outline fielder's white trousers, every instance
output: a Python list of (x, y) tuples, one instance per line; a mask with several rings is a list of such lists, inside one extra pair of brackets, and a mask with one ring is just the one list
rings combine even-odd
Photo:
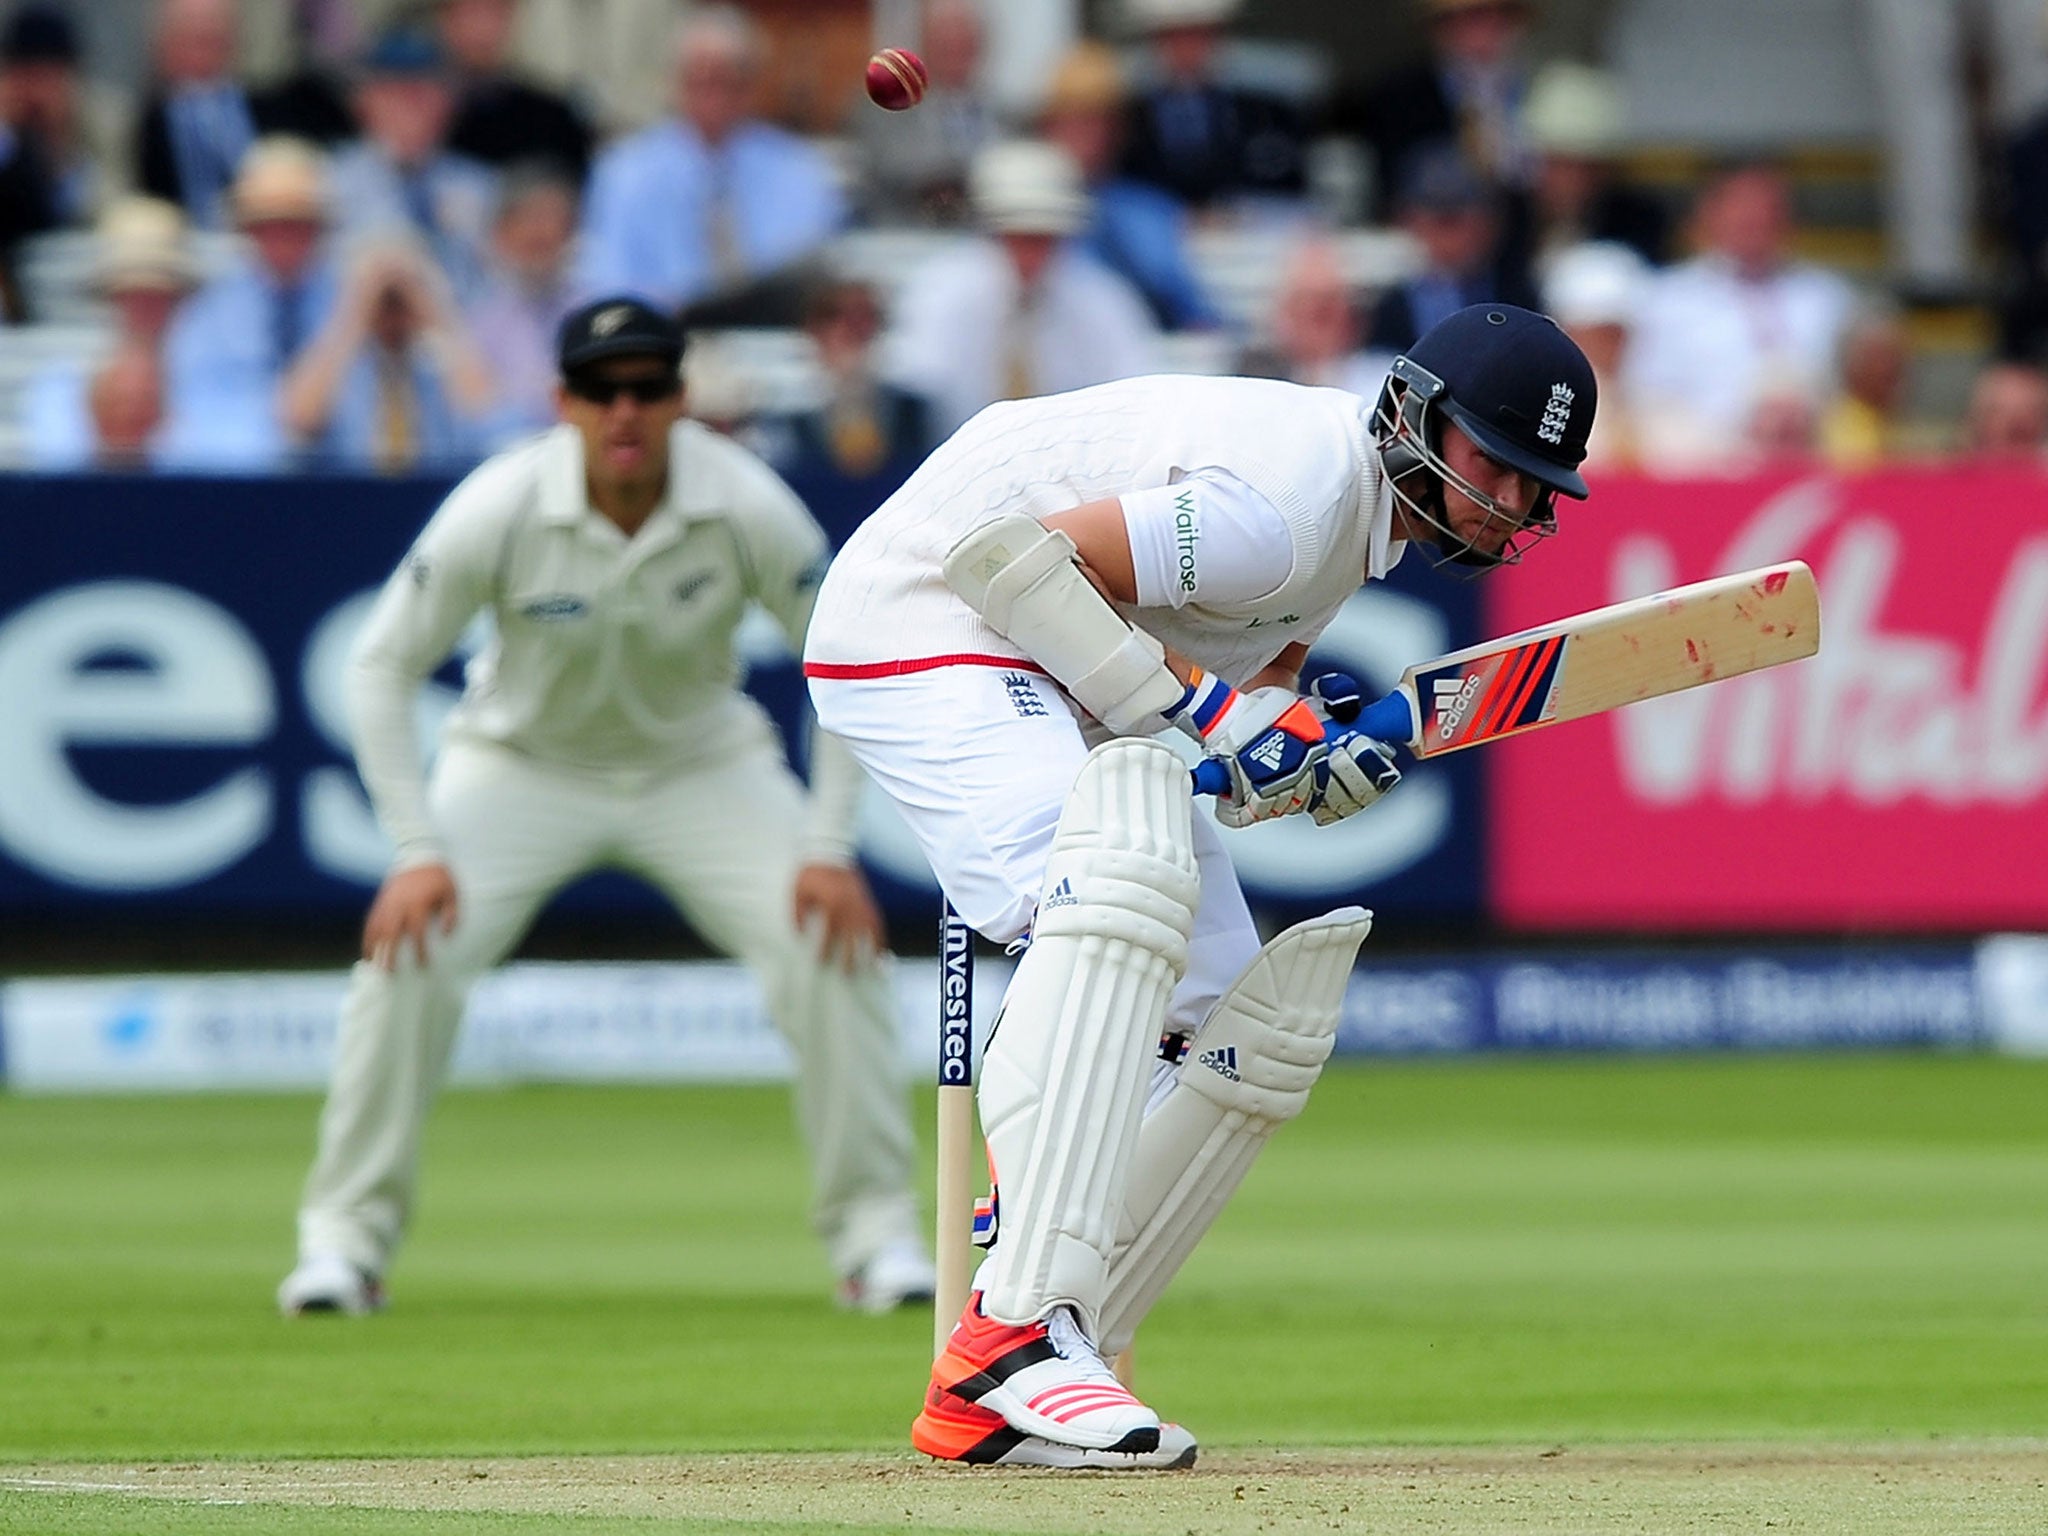
[[(894, 801), (956, 911), (983, 936), (1004, 943), (1027, 931), (1036, 910), (1054, 832), (1076, 777), (1093, 744), (1062, 690), (1048, 678), (1018, 670), (965, 663), (897, 676), (852, 679), (812, 676), (808, 682), (820, 725), (843, 739), (876, 784)], [(1169, 1003), (1165, 1028), (1191, 1034), (1259, 949), (1259, 937), (1216, 825), (1204, 807), (1197, 807), (1192, 836), (1202, 886), (1190, 940), (1188, 969)]]
[(813, 1165), (815, 1223), (838, 1274), (850, 1275), (890, 1241), (917, 1238), (919, 1227), (909, 1181), (912, 1150), (894, 994), (883, 959), (848, 975), (820, 961), (792, 921), (791, 902), (805, 812), (803, 790), (773, 745), (717, 768), (655, 777), (580, 771), (537, 762), (497, 746), (458, 739), (443, 746), (430, 785), (430, 800), (457, 886), (460, 917), (455, 931), (433, 943), (424, 969), (407, 956), (394, 973), (359, 961), (343, 1008), (332, 1078), (299, 1218), (300, 1252), (334, 1252), (375, 1273), (384, 1272), (412, 1210), (421, 1128), (444, 1075), (470, 985), (514, 949), (549, 896), (576, 876), (607, 865), (641, 875), (667, 895), (701, 936), (749, 965), (763, 987), (767, 1009), (796, 1058), (795, 1110)]

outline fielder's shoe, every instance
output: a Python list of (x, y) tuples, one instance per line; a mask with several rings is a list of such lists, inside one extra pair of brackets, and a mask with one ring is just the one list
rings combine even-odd
[(859, 1270), (840, 1281), (839, 1304), (853, 1310), (881, 1314), (909, 1304), (930, 1304), (936, 1292), (936, 1276), (933, 1263), (922, 1245), (911, 1239), (898, 1239), (879, 1250)]
[(1084, 1449), (1020, 1432), (992, 1411), (933, 1386), (928, 1391), (925, 1406), (911, 1428), (912, 1445), (937, 1459), (962, 1465), (1028, 1467), (1115, 1471), (1183, 1470), (1195, 1466), (1198, 1448), (1194, 1435), (1178, 1424), (1162, 1423), (1157, 1448), (1147, 1452)]
[(381, 1310), (385, 1304), (385, 1294), (379, 1278), (333, 1253), (306, 1254), (279, 1286), (277, 1300), (280, 1310), (286, 1317), (330, 1313), (360, 1316)]
[(971, 1296), (932, 1371), (933, 1387), (998, 1414), (1013, 1430), (1075, 1449), (1140, 1454), (1156, 1451), (1161, 1443), (1160, 1419), (1121, 1384), (1082, 1331), (1070, 1307), (1059, 1307), (1045, 1321), (1016, 1327), (982, 1316), (978, 1291)]

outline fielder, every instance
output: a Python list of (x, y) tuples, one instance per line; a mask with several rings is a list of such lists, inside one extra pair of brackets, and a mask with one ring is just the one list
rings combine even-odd
[(1278, 1126), (1298, 1114), (1332, 1046), (1345, 984), (1371, 915), (1353, 906), (1295, 926), (1262, 947), (1218, 833), (1192, 813), (1186, 765), (1152, 736), (1175, 725), (1229, 769), (1215, 817), (1233, 828), (1304, 810), (1326, 825), (1370, 806), (1401, 777), (1383, 744), (1337, 728), (1296, 688), (1308, 647), (1363, 579), (1382, 576), (1418, 541), (1440, 561), (1488, 569), (1554, 529), (1555, 496), (1586, 496), (1579, 471), (1596, 404), (1593, 375), (1580, 350), (1543, 316), (1497, 303), (1456, 312), (1398, 360), (1376, 407), (1342, 390), (1232, 378), (1150, 377), (988, 408), (962, 428), (850, 540), (823, 581), (804, 657), (817, 714), (898, 804), (957, 911), (991, 940), (1029, 939), (987, 1048), (977, 1097), (996, 1191), (997, 1238), (933, 1374), (911, 1440), (935, 1458), (1061, 1466), (1180, 1466), (1193, 1462), (1195, 1440), (1124, 1389), (1109, 1368)]
[[(412, 1204), (420, 1131), (447, 1063), (470, 983), (514, 948), (550, 894), (596, 866), (626, 868), (659, 887), (708, 941), (750, 964), (797, 1063), (796, 1114), (811, 1151), (817, 1225), (849, 1305), (876, 1311), (932, 1296), (933, 1276), (910, 1191), (912, 1137), (880, 920), (850, 851), (860, 772), (843, 747), (819, 733), (809, 797), (785, 764), (771, 721), (739, 688), (733, 636), (750, 602), (762, 604), (800, 646), (827, 545), (793, 493), (751, 454), (681, 415), (680, 329), (647, 306), (622, 298), (585, 306), (562, 324), (557, 427), (484, 463), (450, 494), (383, 591), (353, 657), (347, 693), (360, 772), (397, 857), (366, 918), (362, 959), (353, 969), (316, 1156), (299, 1211), (299, 1262), (277, 1293), (284, 1313), (373, 1311)], [(496, 639), (470, 672), (428, 781), (412, 722), (419, 689), (480, 610), (491, 613)]]

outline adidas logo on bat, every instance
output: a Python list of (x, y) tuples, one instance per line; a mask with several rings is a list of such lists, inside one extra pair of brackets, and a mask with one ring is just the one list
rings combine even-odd
[(1482, 679), (1476, 674), (1461, 678), (1455, 677), (1437, 678), (1432, 686), (1437, 722), (1437, 734), (1441, 740), (1450, 740), (1458, 729), (1481, 687)]
[(1204, 1052), (1197, 1058), (1199, 1064), (1208, 1067), (1229, 1081), (1240, 1082), (1241, 1078), (1237, 1065), (1237, 1052), (1234, 1045)]

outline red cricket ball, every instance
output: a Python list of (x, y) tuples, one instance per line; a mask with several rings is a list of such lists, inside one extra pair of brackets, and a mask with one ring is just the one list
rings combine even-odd
[(865, 73), (866, 90), (871, 100), (882, 108), (893, 111), (905, 110), (922, 101), (930, 79), (926, 66), (917, 54), (907, 49), (888, 48), (875, 53), (868, 62)]

